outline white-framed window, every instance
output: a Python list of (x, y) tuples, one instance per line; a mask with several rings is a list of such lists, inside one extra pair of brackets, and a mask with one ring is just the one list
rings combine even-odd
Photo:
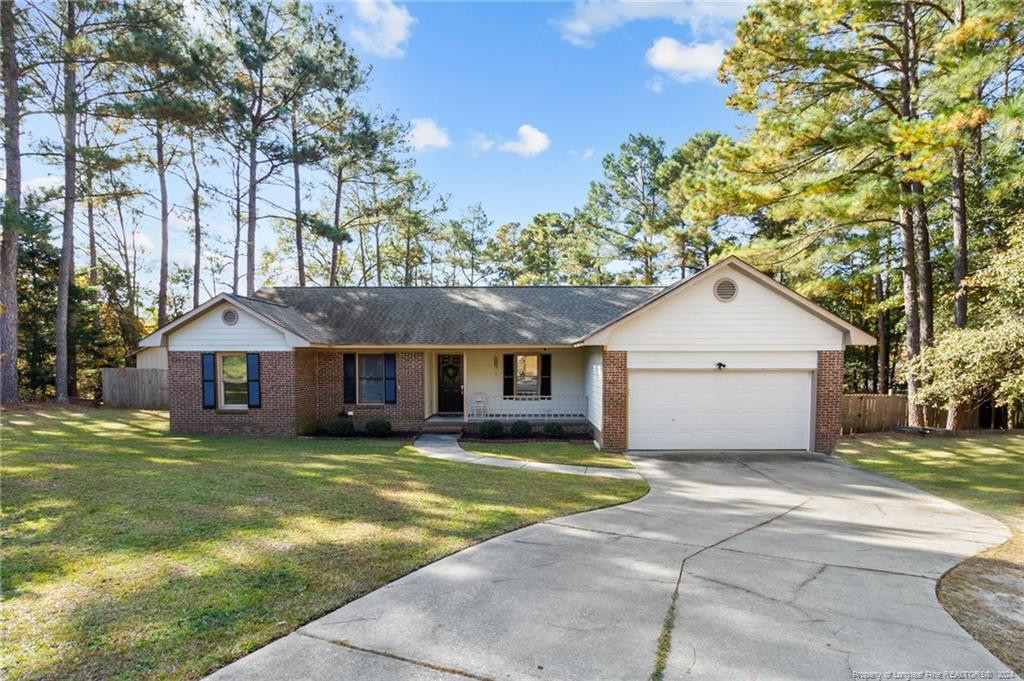
[(385, 404), (385, 354), (368, 354), (358, 353), (357, 358), (357, 384), (358, 388), (357, 399), (358, 404)]
[(247, 357), (245, 353), (218, 353), (217, 359), (218, 371), (218, 406), (222, 409), (249, 409), (249, 380), (247, 362)]
[(514, 390), (514, 396), (536, 396), (541, 394), (541, 363), (539, 354), (516, 354), (514, 360), (515, 373)]

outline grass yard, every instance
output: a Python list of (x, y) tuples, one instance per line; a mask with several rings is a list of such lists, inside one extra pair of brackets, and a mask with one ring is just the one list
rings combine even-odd
[(864, 435), (841, 440), (835, 452), (848, 461), (900, 480), (998, 519), (1008, 526), (1014, 534), (1009, 541), (967, 560), (949, 572), (939, 584), (940, 601), (961, 625), (998, 657), (1024, 677), (1024, 562), (1024, 434), (973, 433), (968, 436), (955, 438), (900, 435)]
[(444, 462), (415, 455), (400, 441), (169, 436), (166, 413), (53, 408), (6, 412), (2, 425), (2, 468), (3, 612), (0, 674), (4, 679), (198, 678), (317, 617), (412, 570), (483, 539), (548, 518), (628, 501), (646, 493), (646, 483), (530, 472)]
[(591, 444), (556, 441), (531, 441), (507, 443), (484, 441), (473, 441), (461, 440), (460, 445), (466, 450), (485, 455), (523, 460), (582, 466), (588, 466), (612, 468), (633, 468), (632, 464), (622, 455), (597, 449)]

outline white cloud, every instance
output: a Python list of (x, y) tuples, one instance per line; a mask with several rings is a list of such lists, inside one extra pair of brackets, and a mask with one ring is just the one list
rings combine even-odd
[(169, 214), (168, 223), (169, 229), (187, 233), (194, 225), (194, 220), (190, 212), (183, 209), (180, 211), (173, 211)]
[(22, 187), (23, 192), (43, 191), (57, 189), (62, 187), (64, 182), (63, 177), (55, 175), (45, 175), (30, 179), (30, 180), (23, 182)]
[(386, 58), (404, 57), (404, 44), (411, 36), (411, 26), (417, 21), (404, 6), (397, 5), (391, 0), (363, 0), (350, 4), (354, 11), (353, 26), (350, 30), (352, 39), (364, 49), (372, 54)]
[(173, 264), (192, 267), (194, 258), (194, 251), (172, 251), (169, 255), (169, 261)]
[(495, 146), (496, 142), (485, 134), (478, 131), (471, 131), (471, 135), (467, 143), (471, 151), (478, 154), (486, 152), (490, 150)]
[(646, 54), (647, 63), (654, 68), (664, 72), (680, 82), (714, 78), (723, 57), (725, 48), (723, 42), (697, 43), (684, 44), (670, 37), (661, 37), (656, 40)]
[(726, 29), (744, 13), (748, 4), (745, 0), (654, 2), (642, 0), (625, 0), (616, 2), (598, 1), (576, 2), (571, 13), (559, 22), (563, 39), (577, 46), (590, 46), (597, 36), (631, 22), (639, 20), (667, 20), (679, 25), (687, 25), (694, 34), (715, 35)]
[(660, 76), (655, 76), (646, 83), (646, 87), (650, 90), (658, 94), (662, 93), (664, 86), (664, 81)]
[(430, 118), (413, 118), (411, 122), (411, 129), (408, 135), (408, 141), (413, 150), (420, 151), (430, 148), (445, 148), (451, 146), (451, 141), (446, 131)]
[(141, 231), (137, 230), (131, 233), (131, 240), (135, 247), (143, 254), (148, 254), (154, 252), (154, 244), (150, 237)]
[(498, 149), (505, 152), (514, 153), (524, 157), (531, 157), (541, 153), (550, 147), (550, 139), (546, 134), (529, 124), (523, 124), (518, 129), (518, 136), (516, 140), (503, 143), (498, 145)]
[(579, 158), (584, 161), (589, 159), (593, 157), (595, 152), (594, 148), (586, 148), (583, 152)]

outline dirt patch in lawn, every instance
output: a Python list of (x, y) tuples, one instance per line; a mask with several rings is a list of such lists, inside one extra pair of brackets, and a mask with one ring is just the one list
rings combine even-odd
[[(1011, 527), (1014, 536), (1001, 546), (995, 547), (965, 561), (947, 573), (940, 582), (938, 594), (943, 605), (967, 631), (1019, 674), (1024, 676), (1024, 564), (1024, 522), (1018, 522), (1016, 527)], [(1002, 519), (1009, 525), (1009, 519)]]
[(1008, 541), (966, 560), (948, 572), (938, 584), (939, 600), (961, 626), (1019, 675), (1024, 676), (1024, 566), (1024, 432), (992, 433), (974, 431), (961, 437), (941, 437), (904, 434), (868, 434), (844, 439), (837, 445), (836, 454), (847, 460), (991, 516), (1006, 524), (1013, 534)]

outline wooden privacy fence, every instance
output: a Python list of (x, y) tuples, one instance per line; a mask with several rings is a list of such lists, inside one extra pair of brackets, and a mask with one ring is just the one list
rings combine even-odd
[(105, 405), (113, 407), (145, 408), (150, 409), (167, 409), (169, 404), (168, 389), (168, 369), (116, 368), (102, 368), (102, 397)]
[[(886, 431), (894, 428), (907, 426), (907, 397), (902, 395), (858, 394), (844, 394), (842, 404), (842, 430), (843, 434)], [(924, 414), (925, 426), (932, 428), (946, 428), (946, 410), (927, 407)], [(973, 416), (976, 421), (978, 413), (974, 412)]]

